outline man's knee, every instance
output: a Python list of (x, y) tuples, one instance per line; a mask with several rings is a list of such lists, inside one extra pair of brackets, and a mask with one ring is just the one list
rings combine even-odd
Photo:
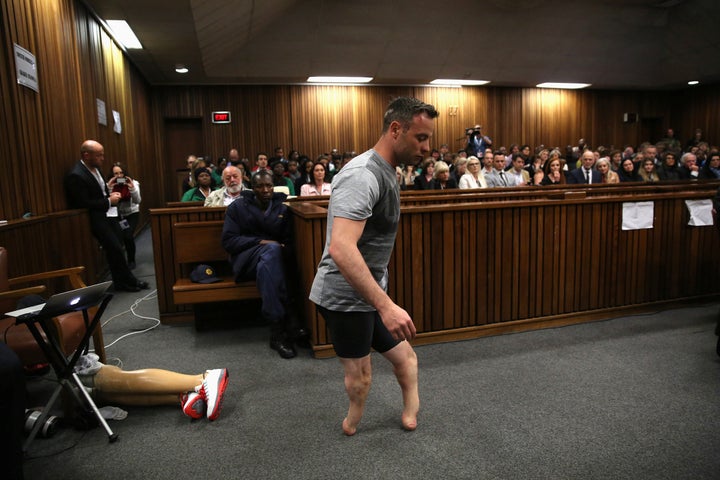
[(343, 361), (345, 368), (345, 385), (348, 392), (359, 395), (367, 394), (371, 385), (372, 375), (371, 364), (368, 356), (361, 359), (344, 359)]

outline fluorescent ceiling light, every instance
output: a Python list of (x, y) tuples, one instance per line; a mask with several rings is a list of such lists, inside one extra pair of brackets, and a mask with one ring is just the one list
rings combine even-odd
[(580, 83), (573, 83), (551, 82), (547, 82), (536, 85), (536, 87), (541, 88), (545, 88), (568, 89), (580, 89), (585, 88), (590, 86), (592, 84)]
[(698, 85), (700, 82), (696, 80), (692, 80), (694, 81), (690, 81), (689, 80), (688, 85)]
[(115, 40), (122, 44), (126, 49), (141, 49), (143, 48), (138, 39), (129, 25), (125, 20), (107, 20), (106, 22), (108, 25)]
[(489, 81), (481, 80), (455, 79), (436, 79), (430, 82), (430, 84), (438, 86), (475, 86), (484, 85), (490, 83)]
[(368, 83), (372, 81), (374, 77), (362, 77), (340, 76), (312, 76), (307, 78), (307, 82), (314, 83), (336, 83), (347, 84)]
[(189, 71), (189, 69), (184, 65), (180, 64), (176, 64), (175, 67), (175, 71), (182, 74), (190, 72)]

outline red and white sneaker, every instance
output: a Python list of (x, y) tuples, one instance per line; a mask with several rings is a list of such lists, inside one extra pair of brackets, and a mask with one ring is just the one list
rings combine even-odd
[(180, 401), (183, 413), (193, 419), (198, 419), (204, 417), (206, 413), (206, 403), (204, 397), (199, 393), (195, 391), (180, 395)]
[(208, 370), (201, 386), (198, 391), (204, 399), (207, 406), (206, 413), (209, 420), (215, 420), (219, 415), (222, 403), (224, 392), (227, 386), (229, 375), (227, 369), (218, 369)]

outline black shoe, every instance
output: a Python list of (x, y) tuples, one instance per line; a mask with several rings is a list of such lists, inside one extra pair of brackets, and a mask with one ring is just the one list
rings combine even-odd
[(138, 292), (142, 289), (141, 288), (139, 284), (134, 285), (120, 284), (115, 283), (113, 286), (115, 291), (137, 292)]
[(143, 290), (148, 289), (150, 288), (148, 283), (144, 281), (138, 280), (137, 283), (138, 291), (142, 289)]
[(310, 335), (309, 331), (305, 328), (300, 327), (290, 331), (289, 337), (293, 343), (302, 348), (310, 348)]
[(276, 338), (270, 340), (270, 347), (278, 352), (281, 357), (285, 359), (289, 359), (294, 358), (297, 354), (292, 344), (286, 340), (281, 338)]

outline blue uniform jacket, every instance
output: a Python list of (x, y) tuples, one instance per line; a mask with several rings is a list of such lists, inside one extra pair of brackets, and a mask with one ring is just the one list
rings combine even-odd
[(266, 211), (262, 211), (256, 202), (255, 192), (251, 190), (243, 190), (240, 197), (227, 207), (222, 235), (222, 246), (230, 255), (230, 260), (236, 280), (241, 280), (245, 275), (245, 266), (257, 264), (253, 257), (257, 251), (257, 247), (262, 240), (274, 240), (288, 247), (292, 239), (291, 224), (287, 207), (283, 202), (286, 198), (285, 194), (277, 192), (273, 194), (269, 207)]

